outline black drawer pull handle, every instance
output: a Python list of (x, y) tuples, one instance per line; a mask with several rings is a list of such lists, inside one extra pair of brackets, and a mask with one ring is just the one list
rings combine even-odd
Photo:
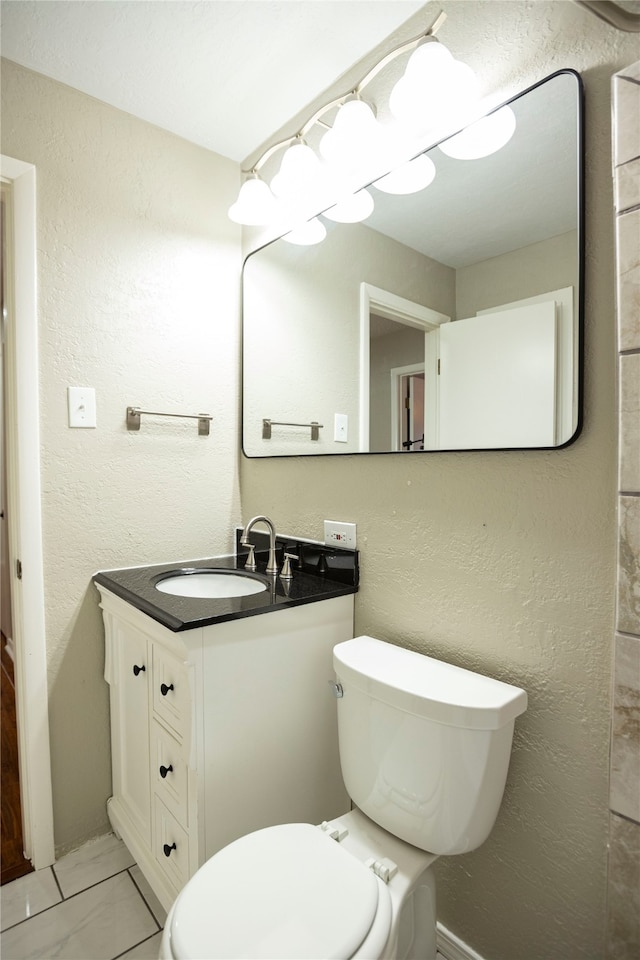
[(173, 768), (171, 764), (168, 767), (163, 765), (160, 766), (159, 770), (160, 774), (163, 779), (166, 778), (166, 777), (169, 772), (173, 772)]
[(168, 844), (164, 844), (163, 849), (163, 851), (166, 857), (170, 857), (172, 850), (178, 849), (176, 847), (176, 843), (174, 842), (170, 847)]
[(169, 691), (173, 691), (174, 687), (173, 683), (169, 685), (162, 683), (160, 689), (162, 696), (166, 696)]
[(137, 666), (139, 665), (134, 665), (133, 668), (133, 674), (137, 677), (140, 673), (145, 671), (146, 669), (145, 665)]

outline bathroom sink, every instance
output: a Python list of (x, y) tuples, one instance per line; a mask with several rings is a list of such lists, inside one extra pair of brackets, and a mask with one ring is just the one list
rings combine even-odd
[(186, 568), (165, 574), (155, 582), (155, 587), (158, 591), (175, 596), (208, 599), (242, 597), (266, 591), (268, 584), (261, 579), (240, 572), (217, 569)]

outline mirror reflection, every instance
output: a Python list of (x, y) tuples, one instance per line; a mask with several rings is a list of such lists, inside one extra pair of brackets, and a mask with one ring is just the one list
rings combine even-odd
[(573, 71), (561, 71), (509, 101), (517, 122), (512, 138), (498, 152), (476, 160), (448, 157), (445, 144), (426, 151), (437, 172), (430, 185), (418, 193), (397, 196), (369, 187), (376, 206), (366, 222), (337, 224), (321, 217), (328, 233), (319, 245), (299, 246), (280, 238), (247, 257), (243, 273), (243, 450), (249, 457), (555, 447), (567, 444), (577, 435), (580, 419), (580, 171), (580, 79)]

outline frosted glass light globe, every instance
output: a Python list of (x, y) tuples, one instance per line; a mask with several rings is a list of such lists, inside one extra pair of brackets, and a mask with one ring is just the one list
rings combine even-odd
[(363, 221), (373, 212), (374, 206), (374, 202), (370, 193), (367, 190), (363, 189), (341, 200), (335, 205), (323, 213), (323, 216), (335, 222), (342, 223), (354, 223)]
[(321, 163), (314, 151), (305, 143), (301, 141), (293, 143), (284, 153), (279, 171), (273, 178), (270, 185), (273, 192), (277, 197), (287, 197), (306, 191), (315, 184), (322, 175)]
[(478, 83), (474, 73), (468, 65), (454, 59), (448, 50), (436, 41), (419, 46), (410, 57), (404, 76), (396, 83), (391, 92), (389, 102), (390, 111), (398, 121), (408, 126), (421, 135), (446, 123), (455, 129), (456, 119), (472, 107), (478, 98)]
[(332, 128), (322, 137), (319, 146), (320, 153), (329, 162), (343, 166), (347, 166), (358, 162), (359, 158), (368, 155), (372, 149), (376, 149), (382, 137), (382, 131), (370, 106), (362, 100), (351, 100), (342, 105), (338, 112)]
[(440, 149), (447, 156), (457, 159), (477, 159), (491, 155), (499, 150), (508, 143), (516, 129), (516, 118), (512, 109), (507, 106), (475, 122), (454, 136), (438, 145)]
[(275, 199), (268, 185), (257, 176), (248, 180), (242, 185), (236, 202), (229, 208), (228, 215), (230, 219), (239, 224), (255, 226), (261, 226), (270, 223), (276, 215), (276, 204)]
[(373, 184), (377, 189), (389, 194), (404, 195), (415, 193), (424, 189), (433, 182), (436, 174), (436, 167), (432, 160), (423, 154), (399, 166)]
[(405, 76), (415, 82), (421, 82), (443, 74), (454, 59), (449, 49), (437, 40), (431, 40), (418, 46), (409, 58), (405, 71)]
[(287, 242), (297, 245), (308, 246), (322, 242), (326, 236), (326, 228), (316, 217), (296, 228), (283, 236), (282, 239)]

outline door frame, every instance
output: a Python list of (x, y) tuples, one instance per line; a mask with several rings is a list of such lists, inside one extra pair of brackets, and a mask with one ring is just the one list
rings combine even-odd
[[(1, 176), (12, 183), (13, 310), (8, 311), (7, 328), (6, 372), (7, 508), (9, 527), (10, 576), (15, 652), (16, 705), (24, 851), (36, 870), (50, 865), (55, 859), (47, 678), (40, 465), (36, 231), (36, 170), (34, 165), (1, 154), (0, 169)], [(18, 576), (17, 561), (22, 567), (22, 578)]]
[[(442, 323), (450, 322), (450, 317), (423, 305), (362, 281), (360, 285), (360, 368), (359, 382), (360, 386), (359, 407), (359, 452), (369, 452), (370, 440), (370, 317), (371, 313), (420, 330), (426, 334), (439, 328)], [(425, 356), (425, 373), (428, 359)], [(425, 404), (427, 394), (425, 384)]]

